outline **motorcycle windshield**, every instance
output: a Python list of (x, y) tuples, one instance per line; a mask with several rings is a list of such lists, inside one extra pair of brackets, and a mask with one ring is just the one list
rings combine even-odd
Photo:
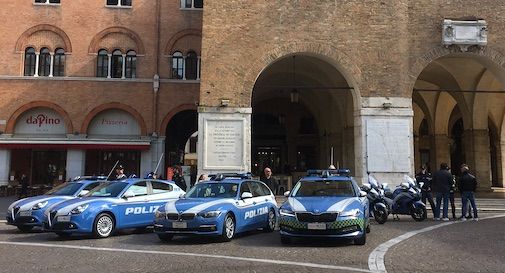
[(416, 185), (415, 180), (409, 176), (408, 175), (404, 175), (404, 182), (408, 183), (410, 187), (415, 187)]
[(376, 179), (376, 178), (371, 175), (369, 175), (369, 181), (370, 185), (374, 188), (379, 188), (379, 183)]

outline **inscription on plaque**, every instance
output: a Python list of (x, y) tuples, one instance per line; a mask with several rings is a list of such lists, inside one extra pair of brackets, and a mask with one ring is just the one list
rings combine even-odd
[(206, 133), (208, 137), (206, 144), (206, 159), (205, 157), (206, 167), (215, 168), (241, 168), (243, 164), (243, 132), (244, 120), (206, 120)]

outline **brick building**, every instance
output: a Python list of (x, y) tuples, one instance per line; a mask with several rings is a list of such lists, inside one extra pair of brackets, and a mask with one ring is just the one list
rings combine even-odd
[(197, 164), (183, 153), (194, 148), (198, 130), (198, 169), (200, 173), (237, 170), (259, 172), (268, 165), (285, 181), (291, 181), (308, 168), (323, 168), (331, 164), (350, 168), (358, 179), (365, 182), (367, 171), (396, 186), (404, 174), (412, 174), (424, 162), (434, 171), (441, 162), (448, 162), (457, 174), (459, 163), (466, 162), (477, 175), (481, 188), (502, 187), (505, 152), (504, 93), (505, 69), (504, 7), (495, 0), (484, 0), (477, 5), (468, 1), (395, 0), (391, 1), (210, 1), (192, 0), (62, 0), (26, 0), (6, 3), (2, 9), (0, 71), (0, 181), (5, 182), (27, 172), (34, 184), (81, 174), (104, 173), (119, 159), (131, 172), (142, 173), (154, 169), (161, 154), (166, 154), (162, 169), (171, 164)]

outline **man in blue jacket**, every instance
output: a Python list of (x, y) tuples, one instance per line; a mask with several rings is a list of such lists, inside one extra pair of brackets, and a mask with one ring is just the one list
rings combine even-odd
[(459, 181), (459, 189), (461, 193), (462, 203), (462, 215), (461, 220), (466, 221), (465, 217), (467, 213), (468, 203), (469, 200), (472, 207), (474, 216), (473, 220), (478, 221), (478, 217), (476, 205), (474, 195), (475, 190), (476, 192), (477, 184), (476, 177), (469, 173), (469, 168), (467, 164), (461, 164), (461, 172), (462, 174)]
[(435, 220), (440, 220), (440, 209), (442, 198), (443, 200), (443, 216), (442, 220), (447, 221), (449, 220), (448, 215), (448, 204), (450, 192), (451, 187), (453, 183), (453, 177), (449, 170), (447, 163), (440, 163), (440, 169), (434, 173), (433, 177), (432, 186), (432, 190), (436, 192), (436, 205), (434, 214)]

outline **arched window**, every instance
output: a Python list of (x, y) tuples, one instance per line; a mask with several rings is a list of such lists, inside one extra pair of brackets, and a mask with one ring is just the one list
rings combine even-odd
[(181, 8), (190, 9), (195, 9), (195, 8), (199, 9), (203, 8), (203, 0), (181, 0)]
[(128, 78), (136, 78), (136, 65), (137, 61), (136, 52), (133, 50), (131, 50), (127, 52), (126, 57), (125, 77)]
[(51, 57), (50, 52), (48, 48), (42, 48), (40, 52), (39, 63), (39, 76), (49, 76), (50, 74), (51, 61)]
[(185, 64), (185, 71), (186, 79), (191, 80), (195, 80), (197, 79), (198, 63), (198, 59), (197, 54), (193, 51), (189, 51), (186, 57)]
[(108, 77), (108, 65), (109, 59), (107, 50), (103, 49), (102, 49), (98, 51), (97, 66), (97, 77)]
[(183, 61), (183, 57), (182, 53), (177, 51), (172, 54), (172, 78), (175, 79), (182, 79), (183, 77), (184, 70), (183, 69), (184, 64)]
[(111, 77), (114, 78), (122, 78), (123, 66), (123, 59), (122, 52), (119, 50), (115, 50), (112, 55), (111, 70)]
[(65, 72), (65, 53), (64, 49), (60, 48), (58, 48), (55, 53), (53, 65), (53, 76), (64, 76)]
[(36, 58), (35, 49), (31, 47), (30, 47), (25, 50), (24, 75), (25, 76), (34, 76), (35, 74), (36, 62)]

